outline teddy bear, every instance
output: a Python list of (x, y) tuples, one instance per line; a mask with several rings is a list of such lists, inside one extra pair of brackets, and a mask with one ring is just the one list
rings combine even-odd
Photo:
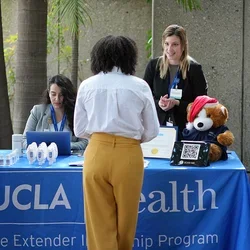
[(187, 121), (186, 128), (182, 131), (183, 140), (196, 141), (204, 141), (210, 144), (209, 155), (209, 161), (214, 162), (220, 160), (228, 160), (227, 151), (227, 147), (233, 144), (234, 140), (234, 136), (232, 132), (225, 125), (228, 119), (228, 111), (226, 107), (219, 103), (216, 98), (212, 98), (208, 96), (202, 95), (204, 96), (199, 96), (191, 103), (187, 107)]

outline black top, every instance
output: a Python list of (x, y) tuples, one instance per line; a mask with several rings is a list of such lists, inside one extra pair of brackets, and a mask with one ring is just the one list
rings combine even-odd
[(207, 95), (207, 83), (204, 76), (201, 65), (193, 61), (190, 62), (190, 66), (187, 72), (187, 76), (184, 81), (180, 72), (180, 81), (178, 85), (178, 89), (182, 89), (182, 97), (180, 101), (180, 105), (175, 107), (167, 112), (161, 109), (158, 104), (161, 96), (168, 94), (168, 90), (170, 82), (170, 74), (168, 69), (167, 75), (165, 79), (160, 79), (159, 62), (157, 65), (158, 58), (150, 60), (146, 68), (144, 79), (149, 85), (153, 94), (157, 111), (159, 121), (161, 125), (165, 125), (171, 115), (174, 121), (174, 125), (178, 127), (180, 134), (185, 127), (187, 122), (187, 114), (186, 109), (188, 104), (194, 101), (197, 96), (203, 95)]

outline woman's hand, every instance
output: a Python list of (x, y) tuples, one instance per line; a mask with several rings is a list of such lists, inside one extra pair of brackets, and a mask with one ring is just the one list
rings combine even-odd
[(158, 104), (159, 104), (160, 108), (165, 111), (167, 111), (171, 109), (176, 105), (179, 105), (179, 101), (175, 99), (172, 98), (168, 98), (168, 95), (164, 95), (166, 96), (161, 96), (161, 97)]

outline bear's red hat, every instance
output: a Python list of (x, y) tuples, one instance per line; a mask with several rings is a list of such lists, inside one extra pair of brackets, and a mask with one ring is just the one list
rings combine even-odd
[(193, 122), (196, 117), (201, 110), (205, 107), (213, 106), (218, 103), (218, 100), (216, 98), (212, 98), (208, 96), (204, 95), (202, 96), (198, 96), (194, 101), (189, 112), (189, 122)]

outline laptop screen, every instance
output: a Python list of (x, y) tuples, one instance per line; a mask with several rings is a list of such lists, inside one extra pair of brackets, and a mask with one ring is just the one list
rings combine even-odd
[(56, 144), (58, 148), (58, 155), (70, 155), (71, 153), (71, 133), (68, 131), (47, 132), (35, 131), (27, 131), (26, 133), (27, 145), (32, 144), (30, 143), (36, 142), (39, 147), (40, 142), (41, 143), (44, 142), (49, 146), (52, 142), (56, 143)]

